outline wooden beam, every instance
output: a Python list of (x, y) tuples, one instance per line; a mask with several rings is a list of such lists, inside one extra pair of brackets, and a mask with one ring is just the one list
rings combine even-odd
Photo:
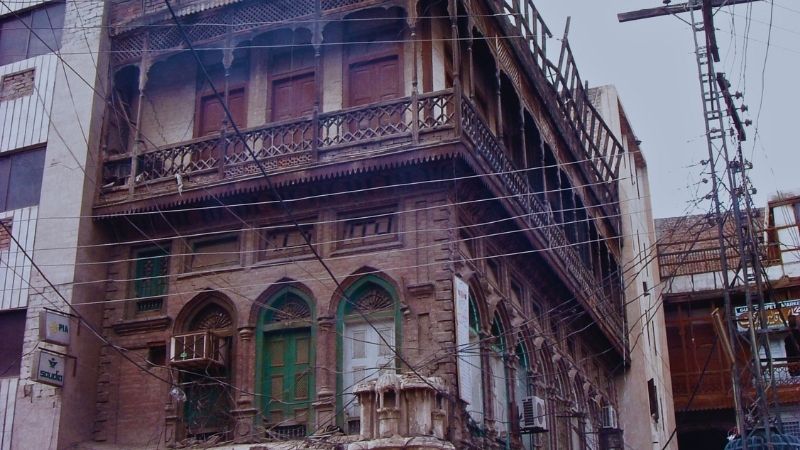
[[(687, 12), (693, 9), (698, 10), (702, 8), (704, 2), (691, 2), (652, 8), (644, 9), (622, 13), (618, 13), (618, 22), (625, 22), (637, 20), (657, 17)], [(747, 3), (751, 3), (764, 0), (708, 0), (712, 8)]]

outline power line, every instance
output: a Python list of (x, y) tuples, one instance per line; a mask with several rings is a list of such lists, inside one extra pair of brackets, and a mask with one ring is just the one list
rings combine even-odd
[[(322, 262), (321, 258), (320, 261), (321, 262)], [(234, 124), (234, 126), (235, 126), (235, 125)], [(265, 174), (265, 176), (266, 176), (266, 175)], [(335, 279), (334, 278), (334, 280), (335, 280)]]

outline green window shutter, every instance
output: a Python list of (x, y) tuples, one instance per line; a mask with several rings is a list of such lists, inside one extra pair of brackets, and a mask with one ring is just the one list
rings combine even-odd
[(134, 285), (135, 295), (137, 298), (158, 297), (165, 295), (167, 286), (168, 262), (168, 251), (160, 249), (151, 249), (137, 252), (137, 258), (135, 266), (135, 278)]

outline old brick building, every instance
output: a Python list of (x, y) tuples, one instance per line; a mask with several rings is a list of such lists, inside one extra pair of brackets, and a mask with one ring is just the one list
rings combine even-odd
[[(40, 313), (47, 309), (67, 312), (69, 307), (102, 296), (103, 286), (81, 284), (87, 279), (104, 277), (81, 263), (97, 258), (89, 247), (100, 235), (95, 232), (90, 219), (96, 188), (94, 184), (100, 127), (92, 126), (92, 117), (99, 117), (104, 98), (94, 96), (92, 81), (96, 79), (98, 66), (105, 66), (105, 55), (99, 54), (104, 9), (102, 4), (80, 5), (74, 2), (27, 0), (0, 3), (0, 413), (0, 449), (62, 448), (91, 438), (91, 428), (83, 425), (93, 420), (95, 406), (94, 391), (99, 341), (89, 333), (72, 334), (70, 346), (40, 341)], [(34, 362), (41, 355), (58, 354), (80, 355), (79, 359), (69, 359), (67, 371), (76, 376), (60, 388), (35, 381)], [(88, 321), (99, 324), (98, 307), (84, 309)]]
[[(555, 40), (531, 1), (205, 0), (172, 2), (179, 27), (162, 1), (122, 0), (97, 4), (95, 43), (109, 56), (82, 67), (96, 70), (96, 95), (84, 92), (84, 114), (99, 105), (84, 146), (89, 153), (82, 193), (66, 216), (75, 217), (72, 267), (76, 279), (64, 281), (81, 296), (80, 317), (101, 331), (102, 341), (85, 331), (71, 350), (78, 367), (54, 397), (75, 407), (55, 415), (78, 414), (60, 448), (85, 439), (85, 446), (128, 448), (207, 442), (260, 443), (287, 440), (353, 448), (547, 448), (551, 449), (620, 448), (662, 448), (672, 430), (672, 400), (664, 353), (663, 318), (655, 300), (661, 282), (648, 250), (654, 241), (645, 162), (615, 91), (609, 87), (588, 91), (580, 80), (567, 40)], [(51, 239), (44, 251), (61, 248)]]

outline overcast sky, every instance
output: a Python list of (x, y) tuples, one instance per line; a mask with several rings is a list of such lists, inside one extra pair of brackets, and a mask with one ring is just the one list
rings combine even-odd
[[(567, 15), (572, 17), (569, 37), (582, 78), (593, 86), (608, 84), (616, 85), (635, 133), (640, 140), (649, 167), (653, 206), (656, 218), (708, 211), (710, 204), (706, 200), (693, 208), (695, 198), (709, 193), (711, 184), (701, 184), (703, 167), (697, 163), (707, 157), (707, 152), (692, 34), (689, 26), (672, 16), (618, 24), (617, 12), (660, 6), (662, 0), (535, 0), (554, 36), (561, 37)], [(764, 206), (768, 196), (779, 190), (797, 190), (800, 186), (797, 174), (800, 167), (800, 149), (798, 144), (800, 87), (800, 3), (795, 0), (775, 0), (769, 51), (766, 63), (763, 103), (759, 124), (759, 140), (755, 139), (755, 126), (748, 127), (744, 153), (755, 165), (750, 177), (758, 190), (757, 205)], [(732, 90), (744, 92), (744, 102), (750, 109), (743, 117), (756, 121), (761, 97), (762, 75), (767, 47), (771, 5), (767, 0), (751, 4), (726, 7), (716, 14), (715, 21), (722, 59), (716, 71), (724, 71), (733, 85)], [(748, 13), (750, 26), (746, 31)]]

